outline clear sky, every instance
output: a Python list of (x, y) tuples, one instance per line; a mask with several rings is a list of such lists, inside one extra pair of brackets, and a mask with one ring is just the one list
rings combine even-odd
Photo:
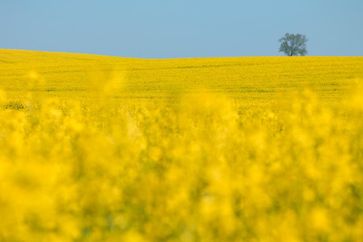
[(0, 48), (23, 49), (75, 52), (137, 57), (172, 57), (280, 55), (278, 39), (287, 32), (306, 34), (309, 40), (308, 49), (310, 55), (363, 55), (363, 0), (0, 0)]

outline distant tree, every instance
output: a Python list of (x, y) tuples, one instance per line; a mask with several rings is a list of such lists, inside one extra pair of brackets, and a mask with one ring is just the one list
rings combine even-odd
[(281, 43), (279, 51), (284, 53), (289, 56), (296, 56), (300, 55), (301, 56), (305, 56), (307, 53), (306, 44), (308, 40), (305, 35), (297, 34), (292, 34), (286, 33), (284, 37), (283, 37), (278, 41)]

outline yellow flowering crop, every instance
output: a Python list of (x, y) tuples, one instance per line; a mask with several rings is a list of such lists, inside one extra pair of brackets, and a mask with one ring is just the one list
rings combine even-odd
[(323, 57), (285, 58), (280, 57), (148, 60), (38, 52), (0, 50), (0, 241), (45, 241), (116, 241), (183, 241), (187, 242), (212, 241), (292, 241), (363, 241), (363, 57)]

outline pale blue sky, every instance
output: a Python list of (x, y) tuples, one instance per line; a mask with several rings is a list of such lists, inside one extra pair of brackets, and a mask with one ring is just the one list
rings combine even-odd
[(308, 50), (310, 55), (363, 55), (363, 0), (217, 0), (25, 0), (0, 0), (0, 48), (27, 49), (89, 53), (137, 57), (184, 57), (207, 56), (241, 56), (280, 55), (278, 39), (286, 32), (306, 34), (309, 39)]

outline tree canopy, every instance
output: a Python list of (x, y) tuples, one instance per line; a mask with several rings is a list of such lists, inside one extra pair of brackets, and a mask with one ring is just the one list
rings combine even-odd
[(307, 53), (306, 44), (308, 40), (305, 35), (299, 34), (292, 34), (286, 33), (284, 37), (283, 37), (278, 41), (281, 43), (279, 51), (284, 53), (289, 56), (305, 56)]

